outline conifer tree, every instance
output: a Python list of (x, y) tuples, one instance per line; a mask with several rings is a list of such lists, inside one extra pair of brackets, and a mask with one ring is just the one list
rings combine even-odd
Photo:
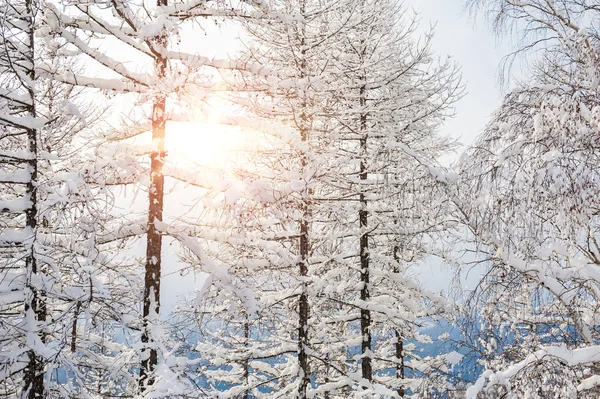
[(2, 2), (0, 77), (2, 85), (0, 97), (2, 207), (1, 245), (3, 254), (0, 266), (0, 291), (4, 299), (1, 303), (1, 375), (3, 396), (37, 398), (51, 397), (65, 388), (57, 373), (65, 373), (76, 386), (84, 385), (85, 377), (80, 373), (86, 366), (79, 348), (89, 346), (90, 341), (79, 336), (80, 317), (90, 314), (92, 296), (98, 293), (94, 280), (103, 261), (95, 250), (95, 234), (102, 219), (96, 212), (105, 200), (92, 188), (94, 177), (87, 159), (85, 141), (91, 138), (88, 126), (93, 126), (101, 115), (102, 106), (91, 112), (78, 90), (72, 86), (55, 82), (39, 75), (38, 70), (46, 66), (65, 66), (60, 44), (46, 35), (49, 29), (43, 17), (43, 11), (36, 2)]
[[(132, 301), (124, 312), (127, 318), (139, 318), (141, 323), (129, 322), (125, 329), (127, 335), (140, 342), (134, 346), (139, 363), (138, 392), (145, 394), (165, 394), (175, 389), (190, 393), (194, 388), (184, 376), (185, 364), (168, 366), (170, 349), (176, 345), (163, 328), (160, 309), (160, 288), (164, 237), (192, 251), (201, 259), (205, 258), (198, 243), (203, 234), (185, 224), (178, 224), (174, 217), (165, 214), (165, 197), (171, 180), (203, 186), (202, 178), (177, 167), (177, 163), (169, 159), (165, 146), (168, 121), (190, 121), (191, 105), (202, 101), (204, 91), (209, 92), (215, 88), (218, 72), (237, 71), (249, 74), (267, 74), (267, 70), (256, 64), (238, 62), (234, 59), (219, 60), (183, 51), (183, 30), (190, 33), (184, 37), (194, 40), (193, 26), (203, 19), (218, 21), (234, 18), (268, 18), (267, 9), (242, 2), (234, 11), (222, 2), (183, 2), (171, 3), (161, 0), (151, 7), (140, 1), (121, 0), (109, 3), (72, 2), (55, 6), (48, 4), (47, 17), (54, 35), (65, 41), (73, 58), (83, 60), (88, 72), (82, 73), (67, 69), (42, 68), (43, 74), (57, 81), (95, 89), (118, 96), (120, 100), (135, 99), (136, 105), (122, 115), (123, 126), (108, 130), (106, 143), (99, 146), (98, 154), (107, 167), (108, 184), (112, 186), (133, 186), (135, 191), (146, 185), (147, 211), (142, 215), (121, 214), (113, 226), (117, 230), (105, 236), (104, 245), (126, 245), (141, 237), (145, 239), (144, 275), (142, 295), (137, 295), (138, 289), (134, 288)], [(140, 136), (148, 131), (152, 135), (149, 147), (140, 147)], [(133, 284), (139, 283), (133, 274), (122, 278)], [(174, 388), (166, 381), (171, 377), (182, 384)], [(103, 47), (102, 42), (114, 42), (114, 47)], [(137, 301), (142, 303), (141, 314), (137, 314)], [(127, 368), (133, 373), (136, 366), (132, 364)], [(149, 163), (144, 161), (144, 156), (149, 156)]]

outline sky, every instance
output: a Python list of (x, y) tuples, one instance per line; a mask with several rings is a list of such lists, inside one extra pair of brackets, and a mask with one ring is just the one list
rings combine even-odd
[(482, 17), (474, 18), (464, 7), (465, 0), (405, 0), (407, 6), (412, 6), (420, 15), (420, 29), (427, 29), (431, 26), (435, 26), (435, 35), (433, 41), (433, 49), (437, 56), (450, 56), (461, 69), (463, 80), (466, 86), (466, 93), (456, 106), (456, 116), (444, 126), (443, 133), (459, 140), (462, 145), (456, 153), (443, 160), (444, 163), (453, 163), (464, 149), (468, 146), (483, 129), (494, 111), (500, 104), (506, 88), (502, 88), (498, 81), (500, 61), (512, 48), (506, 39), (500, 43)]
[[(457, 151), (441, 160), (446, 165), (455, 162), (466, 146), (472, 143), (475, 138), (483, 129), (493, 111), (499, 106), (506, 88), (502, 90), (498, 81), (499, 65), (503, 57), (510, 52), (511, 46), (506, 39), (501, 44), (493, 34), (482, 16), (476, 19), (464, 9), (465, 0), (403, 0), (409, 11), (415, 10), (419, 15), (421, 32), (426, 32), (430, 26), (435, 26), (436, 33), (433, 40), (433, 49), (435, 54), (441, 57), (450, 56), (461, 69), (466, 91), (465, 95), (456, 105), (456, 116), (445, 124), (442, 132), (460, 141), (462, 145)], [(208, 40), (193, 41), (187, 44), (194, 47), (186, 50), (199, 51), (199, 46), (202, 52), (212, 56), (227, 58), (230, 49), (239, 49), (239, 33), (234, 30), (210, 26), (203, 32), (194, 32), (205, 37)], [(210, 39), (216, 36), (218, 40)]]
[[(434, 53), (441, 57), (450, 56), (461, 69), (463, 82), (465, 86), (465, 94), (457, 104), (455, 117), (447, 122), (442, 129), (442, 134), (448, 135), (459, 141), (461, 145), (455, 153), (441, 159), (442, 165), (449, 166), (455, 164), (461, 154), (483, 130), (493, 112), (500, 104), (504, 94), (510, 87), (502, 87), (499, 81), (499, 66), (504, 56), (510, 53), (512, 47), (507, 39), (499, 40), (493, 33), (483, 17), (474, 18), (464, 7), (465, 0), (404, 0), (406, 5), (413, 8), (420, 16), (420, 30), (425, 31), (431, 26), (435, 26), (435, 33), (432, 45)], [(452, 282), (453, 268), (444, 265), (439, 258), (430, 257), (414, 269), (417, 279), (430, 290), (448, 292)], [(469, 272), (463, 271), (460, 286), (467, 290), (472, 289), (479, 279), (481, 270), (476, 269)]]
[[(482, 18), (475, 20), (464, 8), (464, 0), (404, 0), (407, 7), (412, 8), (420, 15), (420, 29), (424, 32), (434, 25), (436, 33), (433, 40), (433, 52), (440, 57), (450, 56), (462, 70), (463, 81), (466, 87), (465, 95), (456, 105), (456, 116), (445, 124), (441, 132), (456, 139), (462, 144), (455, 153), (441, 160), (444, 165), (453, 164), (464, 150), (484, 128), (494, 110), (499, 106), (504, 92), (498, 82), (499, 65), (503, 57), (510, 52), (510, 46), (506, 43), (500, 45), (498, 41)], [(207, 40), (196, 40), (189, 42), (194, 48), (180, 50), (201, 51), (207, 55), (220, 58), (227, 58), (230, 50), (235, 48), (239, 33), (234, 30), (212, 26), (204, 31), (196, 31), (192, 33), (203, 36)], [(448, 290), (451, 272), (443, 267), (438, 259), (431, 259), (425, 264), (420, 265), (416, 275), (431, 291)], [(173, 258), (168, 260), (163, 283), (164, 292), (184, 292), (177, 262)], [(184, 285), (195, 286), (201, 283), (196, 277), (188, 276)], [(173, 305), (177, 295), (163, 299), (167, 308)], [(467, 280), (477, 281), (476, 273)], [(463, 281), (467, 289), (469, 281)], [(215, 36), (220, 38), (214, 41)]]

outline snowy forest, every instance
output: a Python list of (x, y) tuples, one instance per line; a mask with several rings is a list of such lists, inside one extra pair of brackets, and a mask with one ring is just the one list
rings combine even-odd
[[(474, 142), (460, 144), (442, 129), (456, 114), (456, 103), (469, 94), (461, 68), (450, 56), (433, 51), (434, 35), (453, 35), (427, 26), (410, 4), (399, 0), (0, 0), (0, 398), (204, 398), (227, 399), (290, 398), (600, 398), (600, 3), (596, 0), (466, 0), (462, 6), (472, 19), (480, 18), (497, 38), (513, 38), (513, 49), (497, 68), (509, 88)], [(508, 77), (522, 59), (528, 60), (517, 81)], [(443, 281), (446, 290), (431, 289), (432, 280)]]

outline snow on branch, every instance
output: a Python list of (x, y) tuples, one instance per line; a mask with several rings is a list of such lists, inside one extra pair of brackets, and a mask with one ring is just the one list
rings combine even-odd
[(0, 232), (0, 246), (4, 246), (14, 244), (21, 244), (25, 242), (33, 237), (32, 233), (30, 229), (24, 229), (20, 230), (14, 229), (5, 229)]
[(53, 29), (59, 29), (59, 22), (66, 26), (73, 27), (97, 34), (109, 35), (113, 36), (122, 42), (148, 56), (153, 56), (153, 53), (144, 45), (145, 43), (134, 40), (136, 32), (132, 29), (124, 25), (120, 26), (115, 26), (104, 20), (99, 16), (94, 14), (90, 7), (83, 9), (81, 5), (77, 7), (86, 14), (82, 16), (73, 17), (63, 14), (54, 5), (48, 4), (45, 15), (46, 21)]
[(135, 82), (121, 79), (110, 79), (95, 77), (94, 78), (77, 75), (72, 72), (59, 72), (46, 65), (39, 65), (36, 71), (39, 76), (72, 85), (77, 86), (96, 88), (102, 90), (126, 93), (141, 93), (145, 92), (145, 87)]
[(12, 101), (20, 103), (24, 105), (32, 105), (32, 101), (30, 97), (27, 95), (21, 95), (10, 90), (5, 88), (0, 88), (0, 97), (10, 101)]
[(4, 158), (8, 160), (12, 160), (21, 162), (23, 161), (27, 161), (32, 159), (36, 156), (34, 154), (28, 151), (23, 150), (9, 151), (0, 150), (0, 158)]
[(100, 245), (128, 238), (142, 235), (147, 232), (147, 224), (145, 220), (140, 220), (140, 221), (129, 223), (131, 224), (118, 226), (115, 230), (109, 233), (99, 234), (96, 239), (96, 243)]
[(145, 77), (147, 76), (130, 71), (125, 67), (123, 63), (108, 56), (105, 53), (91, 47), (69, 31), (62, 29), (60, 31), (60, 36), (81, 50), (82, 52), (102, 65), (117, 73), (135, 84), (147, 87), (152, 83)]
[(458, 175), (456, 173), (448, 171), (442, 168), (438, 167), (432, 165), (432, 163), (425, 159), (419, 154), (414, 150), (407, 145), (399, 141), (395, 142), (389, 142), (385, 145), (389, 148), (396, 148), (401, 150), (407, 155), (413, 158), (418, 163), (422, 166), (425, 167), (433, 179), (438, 182), (447, 185), (455, 183), (458, 179)]
[[(509, 380), (530, 366), (543, 361), (557, 360), (562, 363), (571, 367), (581, 365), (600, 362), (600, 346), (596, 345), (572, 350), (558, 346), (549, 346), (541, 349), (527, 356), (524, 360), (509, 367), (505, 370), (496, 372), (489, 370), (483, 373), (473, 385), (467, 389), (466, 397), (469, 399), (476, 399), (478, 394), (496, 385), (503, 385), (510, 389), (510, 384)], [(589, 389), (598, 383), (599, 376), (594, 376), (582, 382), (577, 388), (580, 391)]]
[(193, 54), (177, 51), (162, 51), (161, 54), (170, 59), (180, 60), (188, 65), (188, 66), (199, 67), (205, 66), (225, 70), (232, 70), (248, 72), (254, 75), (261, 76), (269, 76), (274, 75), (274, 72), (268, 67), (257, 62), (245, 61), (236, 61), (229, 59), (210, 58)]
[(39, 129), (43, 127), (48, 121), (46, 118), (40, 117), (25, 116), (21, 117), (17, 117), (12, 115), (6, 114), (0, 114), (0, 125), (11, 126), (23, 129), (30, 130)]
[(26, 197), (22, 197), (24, 198), (20, 198), (12, 200), (0, 200), (0, 212), (17, 213), (23, 212), (31, 208), (32, 204), (33, 204), (30, 198)]
[(227, 268), (219, 265), (208, 256), (201, 247), (197, 239), (193, 238), (188, 233), (190, 228), (183, 226), (170, 226), (166, 223), (155, 219), (154, 223), (157, 230), (174, 238), (178, 241), (186, 248), (190, 250), (197, 258), (205, 271), (211, 275), (211, 278), (218, 280), (222, 283), (237, 296), (242, 300), (246, 307), (248, 314), (253, 315), (258, 314), (258, 309), (255, 297), (251, 289), (245, 286), (241, 288), (236, 286)]
[(225, 17), (242, 19), (265, 20), (274, 20), (288, 23), (305, 21), (303, 17), (300, 13), (291, 14), (279, 11), (271, 10), (261, 1), (251, 1), (244, 2), (257, 7), (252, 10), (245, 10), (230, 8), (231, 7), (222, 8), (206, 7), (206, 0), (195, 0), (184, 3), (179, 3), (166, 6), (157, 7), (157, 14), (184, 19), (202, 17)]
[(14, 171), (8, 172), (0, 172), (0, 183), (19, 183), (24, 184), (28, 183), (31, 179), (31, 175), (28, 169), (19, 169)]

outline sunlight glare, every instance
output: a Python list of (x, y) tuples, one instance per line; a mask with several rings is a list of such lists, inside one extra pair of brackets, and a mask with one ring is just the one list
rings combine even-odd
[(180, 161), (189, 162), (205, 166), (219, 167), (235, 158), (235, 153), (244, 149), (244, 141), (241, 132), (236, 127), (217, 124), (218, 123), (188, 123), (181, 122), (170, 124), (167, 130), (166, 146), (171, 158), (176, 161)]

